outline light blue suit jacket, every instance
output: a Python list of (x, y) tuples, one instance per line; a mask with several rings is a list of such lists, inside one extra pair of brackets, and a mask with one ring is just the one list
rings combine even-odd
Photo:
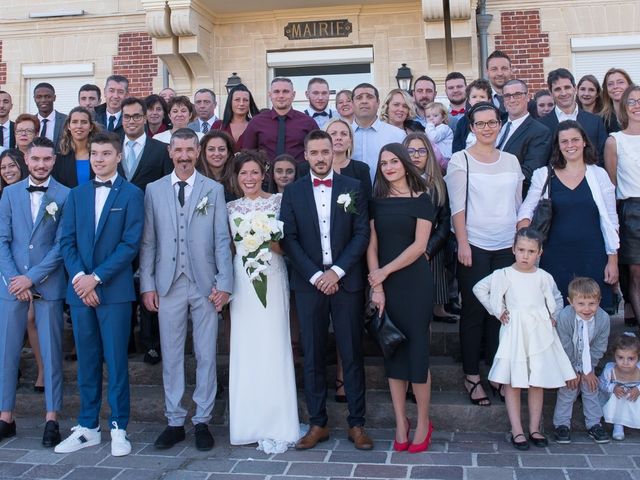
[[(30, 194), (27, 190), (29, 184), (27, 179), (5, 188), (0, 201), (0, 271), (1, 275), (0, 290), (0, 299), (14, 300), (16, 296), (9, 294), (7, 287), (12, 277), (23, 275), (28, 276), (34, 284), (34, 288), (46, 300), (59, 300), (64, 298), (66, 281), (60, 248), (61, 226), (61, 216), (70, 190), (51, 178), (48, 190), (43, 196), (40, 208), (35, 223), (32, 219)], [(46, 206), (54, 202), (58, 208), (54, 218), (45, 211)]]
[(67, 303), (76, 306), (85, 305), (76, 294), (71, 281), (75, 275), (81, 272), (88, 274), (94, 273), (99, 276), (102, 282), (95, 288), (101, 304), (122, 303), (135, 300), (132, 266), (132, 262), (139, 250), (144, 220), (144, 198), (141, 190), (125, 180), (119, 175), (116, 179), (107, 198), (96, 228), (95, 223), (95, 188), (90, 181), (71, 190), (62, 219), (62, 235), (60, 243), (65, 265), (70, 279), (67, 291)]

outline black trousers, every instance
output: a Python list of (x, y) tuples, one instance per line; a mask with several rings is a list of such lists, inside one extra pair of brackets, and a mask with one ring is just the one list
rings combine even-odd
[(497, 350), (499, 336), (500, 322), (493, 316), (489, 315), (472, 291), (476, 283), (491, 274), (495, 270), (509, 266), (514, 263), (514, 256), (511, 248), (494, 251), (489, 251), (481, 249), (472, 245), (472, 267), (467, 267), (458, 262), (457, 271), (458, 280), (462, 299), (462, 309), (460, 323), (460, 340), (464, 375), (478, 375), (484, 337), (484, 353), (486, 364), (490, 366)]
[(364, 292), (350, 292), (340, 289), (336, 294), (328, 296), (318, 291), (295, 291), (295, 297), (300, 326), (301, 343), (304, 355), (303, 372), (305, 396), (311, 425), (326, 426), (328, 419), (326, 408), (327, 385), (326, 374), (327, 340), (330, 319), (333, 323), (337, 348), (342, 360), (345, 392), (347, 400), (349, 413), (347, 420), (350, 427), (365, 425), (365, 390), (364, 367), (362, 348)]

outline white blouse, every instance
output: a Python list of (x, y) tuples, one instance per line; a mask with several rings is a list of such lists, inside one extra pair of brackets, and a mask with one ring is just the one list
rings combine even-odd
[(511, 247), (515, 236), (518, 209), (522, 202), (522, 183), (524, 178), (518, 159), (513, 155), (502, 151), (498, 160), (491, 163), (478, 162), (468, 151), (464, 150), (453, 154), (448, 166), (445, 178), (449, 195), (452, 216), (465, 210), (467, 168), (465, 158), (465, 152), (468, 158), (469, 170), (468, 209), (466, 216), (466, 227), (469, 244), (485, 250), (493, 251)]
[(616, 191), (618, 199), (636, 198), (640, 198), (640, 135), (631, 135), (620, 132), (615, 132), (610, 134), (616, 141), (617, 159), (617, 187)]

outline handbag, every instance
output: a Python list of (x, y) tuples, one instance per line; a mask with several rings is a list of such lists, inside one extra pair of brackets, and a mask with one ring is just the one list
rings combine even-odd
[[(553, 170), (551, 166), (548, 166), (548, 172), (546, 181), (543, 187), (539, 201), (533, 213), (530, 225), (530, 227), (541, 233), (545, 241), (546, 241), (550, 228), (553, 214), (552, 211), (552, 202), (550, 197), (551, 193), (550, 188), (550, 181), (553, 175)], [(545, 192), (547, 195), (545, 199)]]
[(398, 346), (407, 340), (406, 336), (392, 322), (386, 310), (381, 316), (378, 309), (370, 303), (367, 309), (367, 317), (369, 321), (366, 323), (365, 327), (369, 335), (372, 336), (380, 347), (385, 358), (390, 358), (394, 353)]

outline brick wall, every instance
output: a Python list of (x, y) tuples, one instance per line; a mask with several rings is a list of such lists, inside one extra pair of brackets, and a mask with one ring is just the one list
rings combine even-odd
[(113, 58), (113, 74), (123, 75), (129, 79), (129, 94), (132, 96), (146, 96), (152, 93), (153, 85), (153, 79), (158, 73), (158, 61), (156, 56), (152, 52), (152, 39), (146, 32), (128, 32), (119, 34), (118, 45), (118, 55)]
[(543, 58), (549, 57), (549, 38), (547, 33), (542, 33), (541, 28), (540, 14), (539, 10), (521, 10), (519, 11), (506, 11), (501, 13), (501, 34), (495, 36), (495, 49), (505, 51), (510, 57), (517, 77), (527, 82), (532, 93), (538, 90), (546, 88)]
[(7, 71), (7, 67), (6, 62), (2, 62), (2, 54), (3, 42), (4, 41), (0, 40), (0, 86), (5, 85), (7, 82), (6, 73)]

